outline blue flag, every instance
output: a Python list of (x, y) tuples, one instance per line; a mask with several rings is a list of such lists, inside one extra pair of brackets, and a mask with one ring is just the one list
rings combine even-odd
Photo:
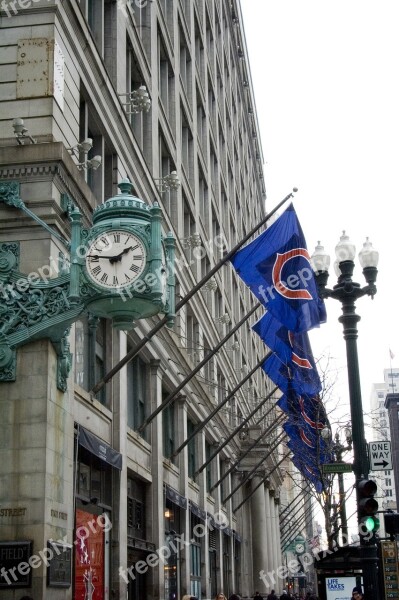
[(303, 368), (291, 362), (286, 364), (275, 354), (273, 354), (263, 363), (262, 368), (273, 382), (285, 393), (292, 389), (299, 394), (315, 395), (321, 391), (321, 383), (316, 369), (312, 368)]
[(322, 464), (331, 461), (331, 454), (324, 440), (321, 436), (315, 434), (307, 428), (305, 424), (297, 424), (290, 422), (286, 422), (283, 427), (290, 439), (286, 444), (294, 454), (293, 462), (298, 469), (306, 478), (312, 482), (318, 492), (321, 492), (323, 488), (322, 473)]
[(304, 422), (309, 427), (314, 430), (315, 434), (320, 433), (323, 429), (329, 425), (324, 405), (318, 395), (312, 396), (302, 394), (298, 394), (291, 388), (287, 393), (277, 400), (277, 404), (281, 410), (287, 414), (289, 421), (294, 422)]
[(251, 328), (261, 337), (268, 348), (274, 351), (278, 359), (271, 357), (266, 361), (264, 369), (273, 381), (285, 392), (291, 379), (296, 390), (300, 393), (315, 394), (321, 390), (321, 384), (312, 352), (309, 338), (307, 333), (291, 333), (268, 312)]
[(292, 461), (303, 475), (313, 484), (318, 492), (322, 491), (323, 485), (321, 470), (323, 464), (332, 462), (333, 458), (330, 445), (321, 435), (321, 431), (328, 425), (328, 420), (324, 406), (318, 395), (313, 397), (297, 394), (292, 389), (279, 399), (277, 404), (288, 415), (288, 421), (282, 426), (289, 437), (287, 445), (294, 454)]
[(321, 493), (323, 491), (324, 487), (321, 477), (320, 470), (313, 465), (309, 464), (303, 454), (294, 454), (291, 460), (296, 467), (302, 474), (302, 475), (312, 483), (317, 493)]
[(267, 308), (269, 312), (291, 332), (303, 332), (317, 326), (326, 320), (326, 315), (323, 301), (319, 298), (313, 271), (310, 264), (310, 256), (307, 250), (305, 240), (292, 203), (277, 220), (264, 232), (246, 246), (234, 254), (230, 260), (237, 273), (254, 294)]

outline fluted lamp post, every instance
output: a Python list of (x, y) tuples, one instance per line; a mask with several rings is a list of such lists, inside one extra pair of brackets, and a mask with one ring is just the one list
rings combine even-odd
[[(358, 333), (357, 326), (360, 316), (356, 314), (355, 302), (363, 296), (367, 295), (373, 298), (376, 293), (377, 266), (379, 255), (367, 238), (359, 254), (359, 259), (366, 282), (363, 287), (352, 279), (355, 264), (354, 260), (356, 252), (354, 245), (344, 231), (335, 249), (336, 255), (335, 269), (338, 279), (337, 284), (331, 289), (327, 287), (328, 275), (328, 269), (330, 265), (330, 258), (319, 241), (312, 258), (312, 265), (314, 270), (319, 292), (321, 298), (332, 298), (341, 302), (342, 314), (339, 319), (343, 326), (343, 333), (346, 344), (348, 378), (354, 460), (354, 470), (356, 481), (358, 516), (358, 521), (360, 516), (359, 505), (359, 489), (358, 484), (361, 479), (367, 478), (369, 469), (365, 436), (362, 404), (357, 342)], [(366, 600), (379, 600), (379, 595), (377, 571), (377, 549), (375, 543), (367, 544), (360, 534), (361, 556)]]

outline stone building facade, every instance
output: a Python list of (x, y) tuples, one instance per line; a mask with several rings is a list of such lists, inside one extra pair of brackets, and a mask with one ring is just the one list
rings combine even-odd
[[(110, 321), (84, 313), (75, 316), (64, 350), (50, 332), (23, 340), (24, 327), (63, 311), (57, 301), (17, 286), (1, 287), (2, 344), (11, 330), (20, 338), (9, 372), (3, 366), (0, 378), (0, 598), (12, 600), (28, 595), (37, 600), (110, 600), (114, 598), (179, 600), (186, 593), (202, 598), (213, 598), (218, 591), (247, 595), (268, 590), (259, 578), (259, 570), (274, 571), (280, 566), (279, 491), (282, 481), (272, 387), (259, 368), (241, 387), (237, 386), (267, 352), (249, 327), (261, 312), (254, 313), (157, 417), (142, 431), (141, 425), (182, 380), (256, 304), (227, 263), (178, 313), (173, 328), (164, 328), (95, 395), (91, 390), (160, 321), (158, 316), (138, 321), (130, 331), (113, 329)], [(181, 300), (264, 215), (266, 198), (262, 167), (262, 154), (240, 5), (226, 0), (18, 0), (0, 5), (0, 241), (2, 254), (12, 252), (16, 270), (44, 283), (69, 272), (68, 241), (71, 237), (70, 206), (78, 206), (85, 227), (90, 228), (94, 209), (118, 193), (117, 184), (126, 177), (133, 183), (133, 194), (151, 206), (156, 200), (162, 208), (164, 235), (171, 231), (176, 239), (176, 298)], [(236, 386), (236, 393), (177, 456), (174, 452)], [(139, 112), (131, 101), (144, 85), (152, 105), (149, 111)], [(18, 194), (26, 209), (6, 202), (5, 184), (18, 183)], [(218, 453), (218, 448), (258, 405), (260, 409)], [(165, 177), (175, 170), (182, 185), (176, 190), (165, 187)], [(197, 471), (216, 451), (215, 457), (202, 472)], [(90, 138), (90, 149), (76, 145)], [(28, 211), (49, 225), (46, 230)], [(73, 358), (68, 370), (69, 350)]]

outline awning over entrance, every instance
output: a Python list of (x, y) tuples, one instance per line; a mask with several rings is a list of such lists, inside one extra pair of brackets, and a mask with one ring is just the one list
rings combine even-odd
[(165, 484), (165, 488), (166, 498), (178, 506), (186, 510), (187, 510), (187, 499), (172, 488), (169, 485)]
[(106, 443), (80, 425), (78, 427), (78, 443), (90, 452), (102, 460), (103, 460), (112, 466), (120, 470), (122, 469), (122, 455)]

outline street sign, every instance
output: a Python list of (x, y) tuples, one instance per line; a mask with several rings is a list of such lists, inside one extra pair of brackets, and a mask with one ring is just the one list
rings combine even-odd
[(374, 471), (385, 470), (392, 470), (393, 468), (392, 464), (391, 443), (390, 441), (379, 441), (377, 442), (371, 442), (368, 444), (369, 448), (369, 452), (370, 470)]
[(339, 462), (335, 462), (337, 463), (327, 463), (322, 465), (322, 469), (323, 473), (341, 473), (352, 472), (353, 470), (353, 465), (349, 463)]

